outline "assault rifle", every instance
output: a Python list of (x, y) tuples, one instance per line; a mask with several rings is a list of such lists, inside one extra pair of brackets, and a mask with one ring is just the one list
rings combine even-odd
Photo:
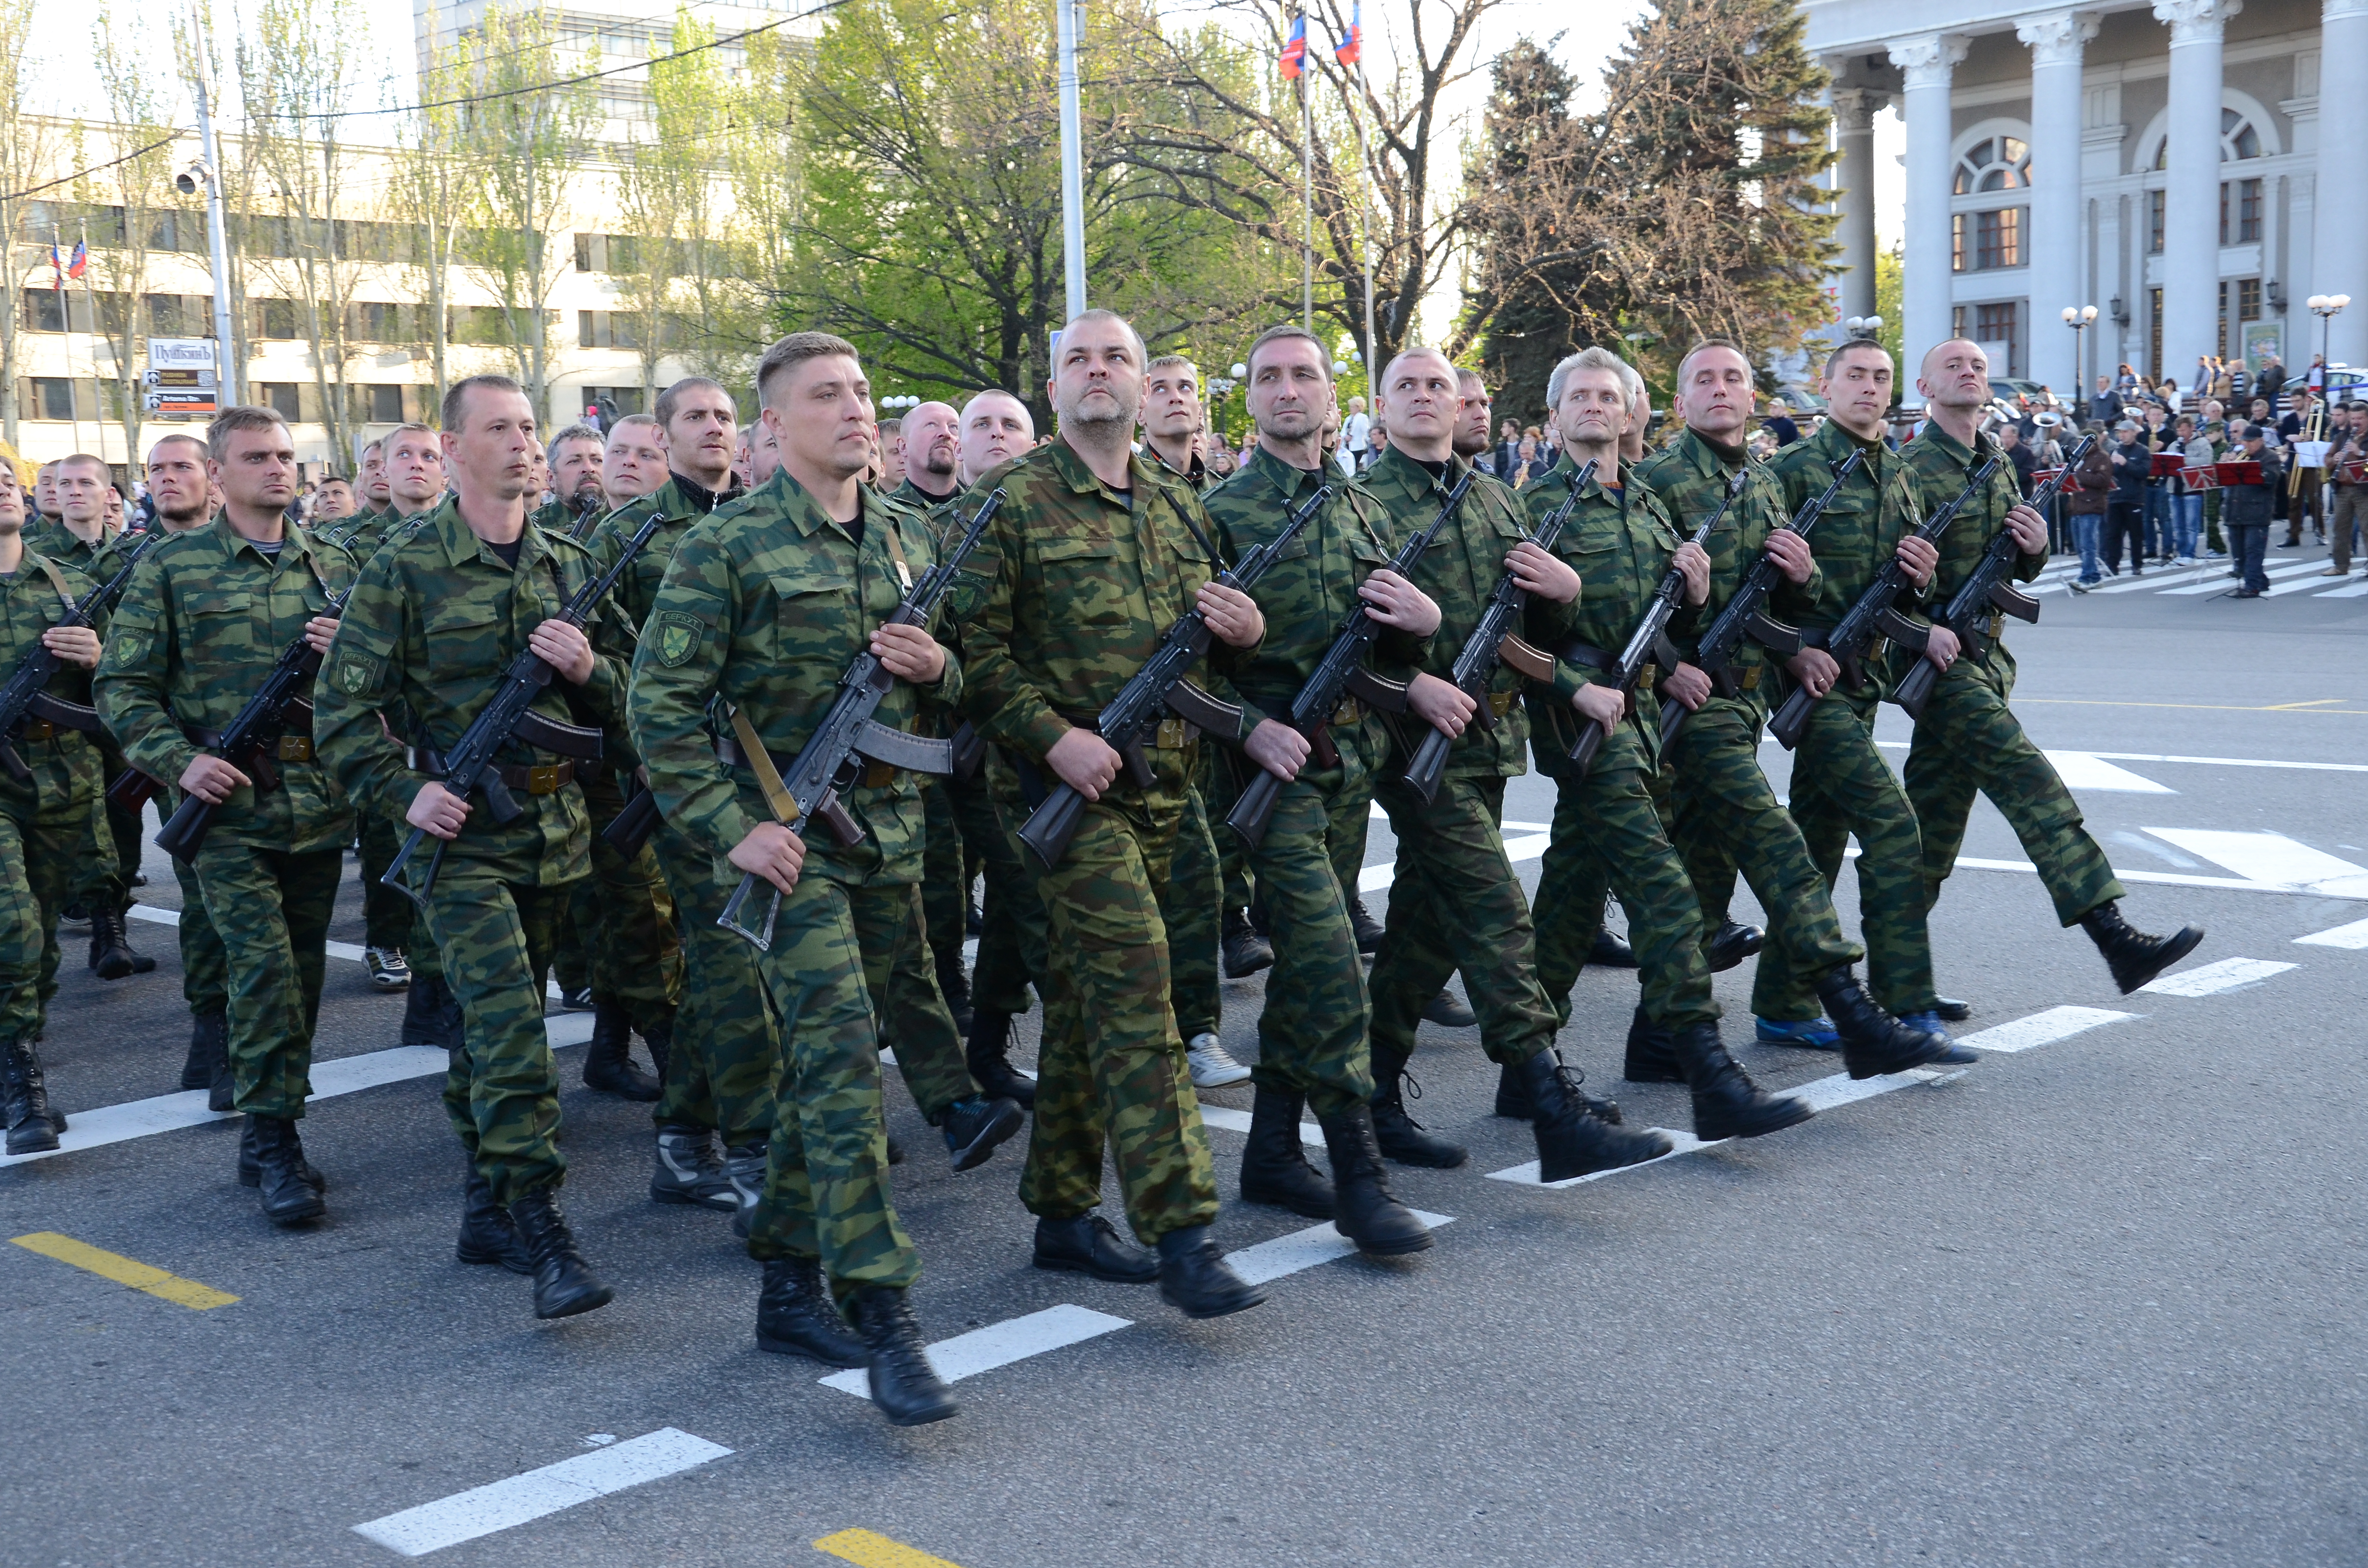
[[(321, 667), (322, 656), (301, 632), (279, 654), (263, 683), (220, 735), (214, 749), (222, 759), (252, 777), (259, 792), (279, 787), (279, 778), (271, 765), (293, 713), (301, 710), (309, 727), (310, 709), (299, 693)], [(156, 845), (185, 864), (193, 865), (218, 807), (193, 793), (186, 793), (155, 838)], [(345, 593), (330, 597), (321, 615), (338, 617), (352, 591), (350, 585)]]
[[(1896, 608), (1897, 595), (1909, 585), (1908, 572), (1895, 556), (1833, 628), (1824, 648), (1839, 665), (1852, 691), (1864, 686), (1863, 661), (1878, 638), (1887, 638), (1921, 652), (1927, 632), (1902, 616)], [(1819, 699), (1805, 687), (1797, 686), (1771, 717), (1769, 731), (1787, 750), (1795, 749), (1807, 722)], [(1986, 462), (1956, 497), (1917, 529), (1915, 537), (1938, 543), (1964, 505), (1985, 484), (2005, 459), (1995, 455)]]
[[(1781, 573), (1773, 561), (1764, 553), (1745, 573), (1741, 584), (1700, 641), (1694, 665), (1711, 676), (1721, 695), (1731, 697), (1740, 688), (1731, 665), (1747, 635), (1783, 659), (1797, 653), (1804, 643), (1798, 631), (1770, 618), (1764, 608)], [(1797, 536), (1808, 537), (1826, 506), (1863, 461), (1863, 452), (1854, 449), (1837, 469), (1826, 490), (1804, 505), (1786, 527)], [(1664, 703), (1659, 745), (1666, 750), (1690, 710), (1674, 700)]]
[[(1496, 720), (1486, 702), (1486, 688), (1500, 660), (1538, 679), (1552, 678), (1551, 656), (1530, 646), (1515, 631), (1528, 597), (1508, 570), (1499, 577), (1474, 630), (1452, 664), (1452, 683), (1478, 702), (1475, 716), (1483, 725), (1492, 727)], [(1455, 740), (1431, 727), (1418, 744), (1403, 780), (1428, 802), (1431, 801)], [(1599, 464), (1591, 459), (1567, 478), (1569, 495), (1539, 526), (1528, 541), (1550, 552)]]
[[(1154, 777), (1142, 743), (1168, 710), (1207, 730), (1237, 732), (1241, 710), (1210, 696), (1187, 678), (1213, 639), (1198, 608), (1188, 611), (1170, 627), (1156, 650), (1098, 717), (1094, 730), (1121, 756), (1137, 786), (1149, 788)], [(1016, 835), (1048, 869), (1058, 864), (1083, 818), (1086, 799), (1064, 781), (1048, 792)], [(1302, 506), (1287, 514), (1284, 526), (1272, 540), (1249, 551), (1235, 567), (1219, 573), (1217, 584), (1245, 591), (1253, 586), (1334, 493), (1334, 485), (1325, 484)]]
[[(530, 705), (550, 685), (558, 673), (529, 647), (517, 654), (490, 700), (441, 759), (441, 785), (455, 796), (481, 793), (497, 825), (516, 821), (525, 811), (511, 793), (495, 761), (498, 752), (514, 739), (528, 745), (584, 760), (598, 760), (603, 741), (599, 730), (558, 722), (534, 711)], [(554, 618), (578, 629), (586, 625), (664, 519), (655, 513), (628, 541), (610, 568), (579, 588)], [(380, 881), (406, 895), (424, 912), (450, 840), (438, 839), (423, 879), (415, 890), (403, 876), (404, 869), (427, 835), (424, 828), (414, 827)]]
[[(1645, 668), (1658, 658), (1668, 626), (1680, 604), (1684, 586), (1684, 574), (1673, 565), (1665, 573), (1642, 619), (1612, 668), (1612, 685), (1625, 701), (1641, 679)], [(1579, 780), (1586, 778), (1607, 737), (1601, 723), (1588, 720), (1568, 755)], [(1736, 470), (1717, 509), (1706, 519), (1687, 542), (1706, 547), (1710, 534), (1723, 519), (1748, 481), (1748, 469)]]
[[(1993, 641), (1986, 624), (1992, 610), (2030, 622), (2039, 619), (2040, 603), (2007, 580), (2021, 551), (2010, 529), (2001, 527), (1964, 584), (1935, 619), (1935, 624), (1946, 627), (1960, 639), (1960, 658), (1980, 660)], [(1919, 661), (1900, 682), (1892, 698), (1912, 717), (1919, 717), (1941, 673), (1928, 659)], [(2084, 436), (2055, 475), (2023, 504), (2042, 512), (2053, 503), (2096, 440), (2093, 435)]]
[[(830, 707), (785, 776), (779, 771), (745, 715), (734, 714), (734, 729), (746, 761), (755, 773), (775, 814), (793, 834), (803, 835), (811, 819), (820, 817), (844, 846), (861, 843), (862, 830), (842, 804), (839, 792), (854, 786), (867, 763), (941, 775), (951, 772), (951, 742), (915, 735), (878, 723), (872, 716), (897, 679), (866, 646), (847, 667)], [(1007, 494), (999, 488), (988, 495), (969, 520), (957, 545), (912, 584), (883, 624), (926, 626)], [(746, 926), (743, 913), (760, 882), (756, 873), (745, 874), (715, 924), (768, 951), (780, 899), (779, 889), (765, 885), (771, 897), (761, 926)]]
[[(0, 767), (21, 783), (32, 783), (33, 774), (14, 745), (27, 719), (36, 719), (58, 727), (93, 734), (104, 733), (104, 725), (95, 709), (51, 696), (45, 687), (65, 662), (37, 638), (22, 655), (4, 687), (0, 685)], [(73, 606), (54, 625), (68, 628), (86, 628), (119, 597), (142, 555), (166, 535), (158, 530), (131, 550), (115, 573)]]
[[(1291, 707), (1289, 724), (1309, 741), (1314, 760), (1326, 768), (1338, 763), (1338, 752), (1326, 731), (1344, 695), (1351, 691), (1372, 705), (1400, 712), (1406, 705), (1406, 687), (1363, 668), (1366, 656), (1382, 629), (1360, 598), (1344, 619), (1335, 640)], [(1226, 818), (1226, 824), (1254, 847), (1260, 843), (1282, 786), (1281, 780), (1261, 767), (1253, 775)], [(1407, 540), (1384, 568), (1404, 577), (1414, 569), (1445, 524), (1457, 513), (1477, 473), (1468, 471), (1447, 494), (1431, 523)]]

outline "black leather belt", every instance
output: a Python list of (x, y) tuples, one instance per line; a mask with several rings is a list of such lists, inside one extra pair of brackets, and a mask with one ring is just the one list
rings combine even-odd
[[(1618, 668), (1618, 654), (1572, 638), (1553, 647), (1552, 652), (1560, 660), (1604, 674), (1614, 674)], [(1658, 672), (1656, 664), (1646, 664), (1636, 685), (1639, 689), (1650, 689), (1654, 685)]]
[[(278, 740), (270, 755), (278, 761), (309, 763), (315, 759), (313, 739), (309, 733), (284, 733)], [(191, 726), (184, 729), (185, 737), (198, 746), (217, 751), (222, 747), (222, 737), (220, 732)]]
[[(1164, 718), (1144, 744), (1157, 750), (1180, 750), (1198, 738), (1201, 733), (1197, 727), (1184, 720), (1172, 716)], [(1056, 711), (1058, 715), (1072, 725), (1087, 730), (1096, 730), (1099, 713), (1085, 714)]]
[[(508, 767), (496, 770), (500, 781), (511, 790), (539, 796), (554, 794), (573, 781), (577, 771), (572, 760), (552, 765)], [(448, 771), (445, 755), (429, 748), (414, 746), (406, 748), (406, 764), (413, 771), (439, 776)]]

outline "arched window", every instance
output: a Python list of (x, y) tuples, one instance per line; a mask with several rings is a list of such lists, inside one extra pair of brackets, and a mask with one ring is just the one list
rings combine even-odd
[[(2221, 119), (2221, 150), (2223, 162), (2245, 161), (2263, 156), (2260, 135), (2246, 116), (2235, 109), (2224, 108)], [(2168, 135), (2159, 143), (2153, 167), (2157, 170), (2167, 169)], [(1959, 190), (1964, 189), (1963, 171), (1961, 167)]]
[(1977, 142), (1962, 157), (1955, 172), (1954, 193), (1960, 195), (2028, 188), (2030, 182), (2029, 150), (2024, 141), (2009, 136), (1997, 136)]

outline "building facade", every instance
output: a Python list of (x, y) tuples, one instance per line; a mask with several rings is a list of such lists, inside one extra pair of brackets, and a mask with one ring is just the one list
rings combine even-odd
[[(2308, 365), (2325, 341), (2330, 363), (2368, 365), (2368, 209), (2358, 176), (2340, 172), (2368, 142), (2368, 0), (2126, 0), (2123, 4), (2029, 7), (1991, 0), (1930, 0), (1907, 8), (1881, 0), (1804, 0), (1808, 41), (1832, 70), (1844, 259), (1839, 313), (1875, 312), (1874, 115), (1896, 105), (1905, 123), (1904, 324), (1909, 356), (1953, 335), (1988, 345), (1995, 372), (2039, 381), (2063, 394), (2121, 365), (2192, 388), (2200, 357), (2279, 354), (2291, 370)], [(2314, 317), (2306, 300), (2340, 293), (2356, 301), (2331, 319)], [(2099, 314), (2083, 335), (2067, 328), (2062, 311), (2095, 305)]]

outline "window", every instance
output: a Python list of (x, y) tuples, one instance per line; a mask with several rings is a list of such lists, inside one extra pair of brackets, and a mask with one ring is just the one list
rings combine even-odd
[(2148, 254), (2161, 254), (2164, 249), (2166, 202), (2166, 191), (2157, 189), (2146, 192), (2148, 217)]
[(2163, 291), (2158, 286), (2147, 290), (2148, 339), (2148, 358), (2147, 375), (2158, 378), (2162, 372)]
[(595, 311), (579, 311), (578, 338), (580, 348), (619, 348), (631, 349), (638, 347), (638, 336), (633, 317), (630, 313)]
[(1960, 161), (1955, 174), (1954, 193), (1959, 195), (2028, 188), (2030, 184), (2029, 152), (2026, 142), (2009, 136), (1989, 138), (1972, 146)]
[(300, 422), (302, 401), (300, 383), (256, 383), (258, 403), (272, 409), (291, 425)]
[(1952, 215), (1952, 270), (1977, 271), (2023, 266), (2021, 240), (2022, 208)]
[(575, 261), (577, 271), (625, 275), (636, 274), (640, 269), (637, 240), (632, 236), (613, 234), (579, 233), (575, 235)]
[(22, 292), (22, 324), (25, 330), (36, 332), (62, 333), (67, 330), (67, 308), (64, 298), (52, 290), (26, 289)]
[[(2263, 155), (2260, 134), (2240, 113), (2224, 107), (2221, 119), (2222, 131), (2222, 159), (2224, 163), (2254, 159)], [(2167, 169), (2169, 138), (2167, 134), (2158, 148), (2152, 167), (2157, 170)]]
[(349, 305), (348, 336), (359, 341), (374, 343), (404, 343), (412, 340), (410, 308), (398, 303), (381, 301), (356, 301)]
[(355, 409), (363, 422), (377, 424), (399, 424), (404, 421), (404, 386), (401, 384), (375, 383), (353, 387)]
[(2238, 220), (2237, 244), (2257, 243), (2261, 239), (2263, 181), (2258, 177), (2238, 182)]
[(74, 384), (70, 379), (30, 377), (34, 417), (44, 420), (71, 421), (77, 416), (74, 394)]
[(588, 386), (583, 389), (582, 402), (586, 411), (585, 417), (587, 421), (594, 419), (596, 407), (605, 400), (619, 416), (643, 413), (644, 388), (639, 387), (603, 387)]
[(2015, 375), (2018, 307), (2013, 301), (1975, 305), (1973, 340), (1981, 345), (2004, 345), (2007, 351), (1991, 365), (1992, 374)]
[(212, 299), (207, 295), (173, 295), (151, 294), (144, 297), (151, 335), (162, 337), (209, 337), (212, 335)]
[(291, 300), (263, 299), (253, 301), (255, 315), (255, 337), (263, 340), (294, 341), (302, 335), (297, 320), (296, 302)]
[(2236, 284), (2237, 305), (2237, 320), (2241, 323), (2250, 323), (2260, 319), (2262, 312), (2262, 293), (2261, 279), (2256, 278), (2238, 279)]

